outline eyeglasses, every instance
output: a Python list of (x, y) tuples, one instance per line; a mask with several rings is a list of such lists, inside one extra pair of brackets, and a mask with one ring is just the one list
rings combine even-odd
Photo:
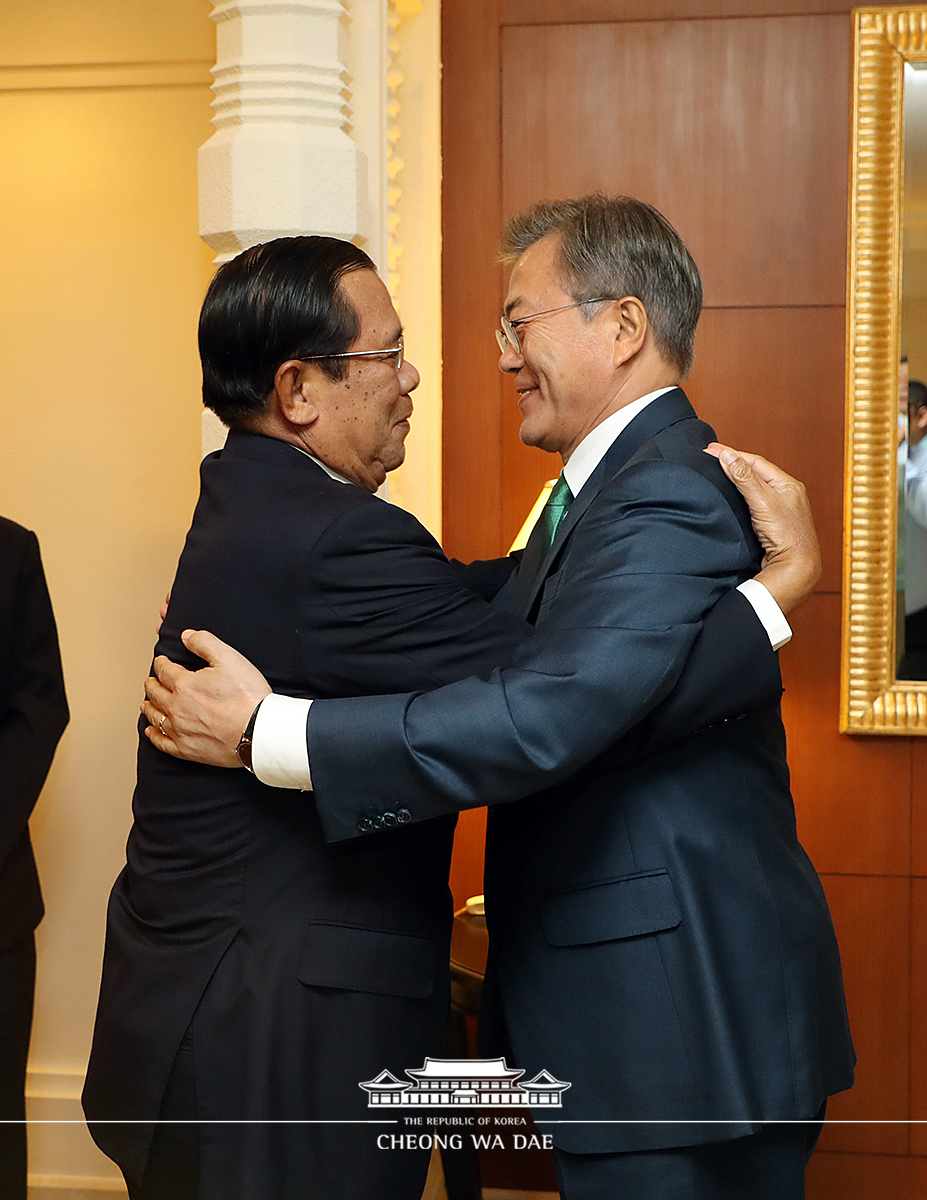
[(540, 317), (564, 311), (587, 304), (601, 302), (611, 298), (603, 297), (576, 302), (571, 304), (533, 314), (511, 321), (504, 314), (500, 318), (502, 328), (495, 331), (495, 335), (501, 352), (505, 353), (510, 347), (516, 355), (521, 353), (521, 345), (516, 328)]
[(299, 361), (310, 361), (332, 359), (376, 357), (387, 360), (391, 357), (395, 357), (395, 370), (400, 370), (404, 361), (403, 354), (403, 338), (400, 336), (398, 346), (381, 350), (375, 350), (360, 352), (348, 352), (309, 356), (302, 357)]

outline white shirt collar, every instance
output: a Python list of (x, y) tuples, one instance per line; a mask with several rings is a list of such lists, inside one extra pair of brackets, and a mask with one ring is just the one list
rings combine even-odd
[(333, 479), (344, 484), (351, 485), (353, 481), (349, 480), (332, 469), (325, 463), (313, 454), (294, 444), (289, 442), (301, 453), (308, 457), (328, 475)]
[(660, 396), (675, 389), (675, 385), (656, 390), (630, 403), (608, 417), (587, 434), (579, 444), (564, 467), (562, 472), (574, 499), (613, 444), (629, 424), (643, 409)]

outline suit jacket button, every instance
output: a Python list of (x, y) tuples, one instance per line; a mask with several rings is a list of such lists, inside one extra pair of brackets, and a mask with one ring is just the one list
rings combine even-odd
[(384, 813), (382, 818), (383, 824), (386, 828), (393, 828), (397, 827), (399, 823), (397, 814), (391, 811), (388, 811)]
[(412, 821), (412, 817), (410, 811), (405, 808), (399, 808), (396, 813), (397, 820), (399, 824), (406, 824)]
[(385, 825), (384, 816), (380, 814), (377, 814), (372, 817), (372, 825), (375, 830), (382, 830)]
[(369, 817), (365, 816), (359, 819), (357, 823), (357, 829), (362, 834), (370, 833), (374, 827), (372, 820)]

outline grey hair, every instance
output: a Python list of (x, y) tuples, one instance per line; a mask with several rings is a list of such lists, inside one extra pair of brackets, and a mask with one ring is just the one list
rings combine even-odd
[[(505, 222), (500, 239), (501, 261), (512, 264), (532, 245), (551, 233), (560, 236), (559, 264), (563, 286), (576, 302), (605, 297), (615, 299), (635, 295), (645, 306), (659, 353), (686, 378), (692, 363), (695, 332), (702, 305), (702, 287), (698, 268), (675, 229), (653, 206), (632, 197), (595, 194), (572, 200), (539, 202)], [(580, 310), (589, 319), (596, 313), (591, 304)]]

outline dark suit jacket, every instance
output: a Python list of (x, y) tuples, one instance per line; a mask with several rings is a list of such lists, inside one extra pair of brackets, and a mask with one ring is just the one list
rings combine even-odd
[(853, 1061), (836, 942), (820, 882), (797, 840), (778, 705), (713, 726), (631, 766), (615, 756), (615, 738), (638, 723), (673, 687), (705, 614), (727, 590), (755, 572), (760, 553), (740, 497), (702, 447), (714, 438), (677, 389), (653, 402), (621, 434), (568, 512), (546, 557), (531, 542), (506, 595), (512, 610), (537, 622), (538, 632), (491, 681), (469, 680), (429, 694), (316, 704), (309, 715), (308, 734), (316, 802), (327, 838), (353, 839), (385, 810), (407, 812), (413, 821), (489, 802), (514, 801), (490, 811), (485, 890), (492, 951), (514, 1058), (529, 1079), (544, 1068), (574, 1086), (564, 1094), (563, 1123), (550, 1126), (556, 1145), (573, 1152), (603, 1152), (689, 1144), (745, 1135), (761, 1121), (811, 1118), (827, 1095), (851, 1086)]
[(28, 937), (42, 918), (43, 906), (27, 823), (49, 770), (57, 743), (69, 719), (56, 628), (35, 535), (13, 522), (0, 517), (0, 950)]
[[(174, 760), (141, 739), (126, 866), (111, 892), (100, 1001), (84, 1100), (89, 1120), (156, 1118), (171, 1067), (187, 1031), (191, 1031), (201, 1119), (297, 1120), (366, 1119), (366, 1094), (357, 1086), (388, 1068), (396, 1074), (441, 1050), (446, 1019), (451, 904), (447, 883), (454, 818), (397, 831), (381, 843), (327, 849), (308, 796), (264, 787), (244, 770), (224, 770)], [(201, 494), (181, 559), (156, 653), (199, 667), (178, 639), (186, 627), (208, 628), (244, 652), (283, 693), (332, 696), (438, 685), (477, 670), (486, 673), (524, 636), (525, 624), (466, 590), (433, 539), (409, 514), (329, 475), (298, 449), (279, 440), (232, 431), (225, 449), (203, 463)], [(203, 1140), (203, 1200), (302, 1200), (310, 1184), (327, 1199), (381, 1197), (418, 1200), (429, 1156), (378, 1151), (369, 1127), (355, 1145), (351, 1127), (248, 1125), (213, 1129)], [(152, 1131), (150, 1125), (92, 1125), (97, 1143), (136, 1181), (142, 1177)]]

